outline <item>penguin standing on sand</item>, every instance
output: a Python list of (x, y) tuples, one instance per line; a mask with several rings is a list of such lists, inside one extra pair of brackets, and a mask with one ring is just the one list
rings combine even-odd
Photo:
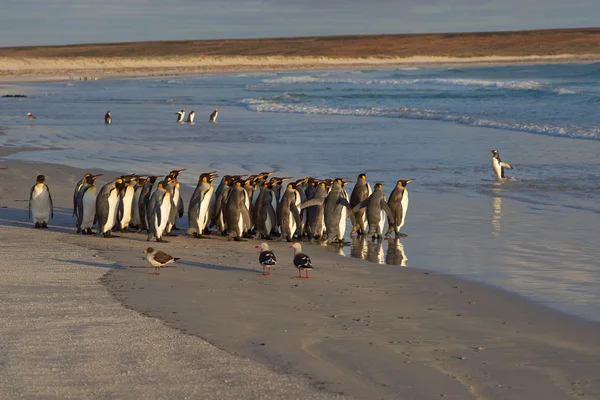
[(111, 124), (112, 121), (111, 110), (108, 110), (106, 113), (104, 119), (106, 125)]
[(49, 219), (53, 217), (53, 204), (51, 195), (48, 187), (45, 182), (45, 175), (38, 175), (36, 179), (36, 184), (30, 189), (29, 208), (29, 216), (35, 224), (35, 228), (48, 228), (47, 224)]
[(149, 234), (147, 216), (146, 212), (150, 199), (152, 190), (155, 183), (160, 176), (148, 176), (143, 184), (139, 197), (137, 205), (140, 218), (140, 230), (146, 230)]
[(139, 201), (144, 184), (146, 180), (146, 176), (136, 176), (136, 182), (134, 188), (134, 193), (132, 205), (132, 215), (130, 223), (130, 226), (138, 232), (141, 228), (141, 222), (139, 206)]
[(177, 179), (178, 177), (185, 169), (180, 170), (175, 170), (171, 171), (168, 175), (170, 181), (166, 188), (169, 192), (171, 196), (171, 210), (169, 215), (167, 224), (166, 229), (166, 234), (170, 236), (171, 234), (171, 230), (178, 230), (176, 226), (176, 221), (178, 217), (181, 218), (184, 213), (184, 208), (183, 201), (181, 197), (180, 189), (180, 185)]
[(263, 186), (255, 203), (254, 211), (255, 213), (255, 239), (265, 238), (267, 239), (271, 239), (271, 234), (274, 228), (277, 224), (277, 218), (275, 209), (273, 207), (273, 198), (275, 195), (272, 189), (272, 183), (264, 180)]
[(183, 109), (179, 111), (174, 114), (177, 114), (177, 118), (176, 122), (178, 123), (182, 123), (184, 119), (186, 111), (187, 110)]
[(189, 114), (186, 122), (193, 124), (194, 122), (195, 114), (195, 110), (191, 110), (191, 112)]
[(278, 205), (277, 212), (278, 224), (281, 230), (281, 239), (285, 238), (289, 242), (291, 242), (295, 234), (301, 223), (300, 213), (296, 205), (300, 203), (299, 194), (296, 188), (296, 183), (292, 182), (287, 185), (287, 188), (282, 197)]
[(188, 211), (188, 222), (189, 228), (187, 233), (197, 238), (201, 238), (208, 226), (208, 224), (211, 218), (211, 202), (213, 197), (214, 189), (212, 182), (217, 175), (215, 175), (215, 171), (207, 173), (204, 173), (200, 175), (198, 184), (190, 200)]
[[(357, 205), (369, 197), (372, 193), (372, 189), (368, 181), (365, 173), (359, 174), (355, 185), (351, 194), (349, 203), (354, 210)], [(359, 208), (354, 214), (356, 221), (356, 226), (352, 229), (351, 237), (356, 232), (360, 237), (366, 233), (367, 221), (366, 210), (363, 208)]]
[(376, 183), (374, 192), (366, 199), (363, 200), (351, 210), (356, 215), (357, 210), (358, 211), (364, 208), (368, 224), (368, 231), (366, 236), (375, 239), (381, 239), (383, 234), (383, 230), (387, 217), (393, 217), (393, 213), (386, 201), (383, 191), (381, 183)]
[(307, 220), (306, 224), (309, 237), (319, 240), (324, 239), (325, 230), (324, 207), (324, 201), (327, 196), (327, 192), (326, 183), (323, 181), (319, 181), (310, 199), (321, 199), (320, 203), (309, 207), (306, 210)]
[(392, 212), (393, 216), (388, 218), (388, 230), (385, 236), (388, 237), (392, 231), (395, 232), (395, 237), (408, 236), (405, 234), (401, 234), (400, 230), (405, 223), (409, 200), (408, 195), (408, 191), (406, 188), (407, 184), (415, 180), (413, 178), (408, 180), (401, 180), (397, 181), (397, 185), (389, 195), (387, 203)]
[(503, 179), (505, 178), (504, 169), (505, 168), (513, 169), (513, 167), (509, 164), (505, 162), (502, 162), (500, 158), (499, 153), (497, 150), (487, 150), (493, 155), (492, 162), (492, 166), (494, 171), (496, 175), (499, 179)]
[(126, 185), (122, 177), (118, 177), (103, 186), (100, 191), (96, 199), (96, 217), (97, 219), (99, 232), (106, 238), (114, 237), (111, 232), (117, 221), (117, 217), (120, 200), (119, 191)]
[(89, 234), (93, 234), (92, 227), (96, 222), (96, 206), (97, 190), (95, 184), (95, 180), (103, 174), (96, 175), (86, 174), (83, 185), (76, 193), (76, 196), (74, 200), (75, 206), (75, 212), (77, 233)]
[(73, 197), (73, 216), (76, 216), (76, 199), (79, 192), (86, 184), (86, 181), (88, 177), (92, 176), (92, 174), (88, 173), (86, 173), (82, 178), (75, 186)]
[(135, 193), (135, 186), (137, 182), (137, 177), (133, 175), (123, 176), (124, 186), (119, 192), (119, 202), (117, 218), (118, 223), (116, 229), (122, 232), (127, 232), (132, 216)]
[(167, 189), (167, 187), (171, 180), (171, 178), (167, 176), (163, 181), (159, 182), (157, 189), (154, 192), (151, 197), (146, 211), (148, 222), (148, 228), (149, 232), (147, 240), (148, 242), (154, 238), (157, 242), (167, 242), (161, 238), (165, 232), (165, 231), (172, 205), (171, 200), (171, 195)]
[(216, 107), (215, 110), (211, 114), (209, 118), (209, 122), (213, 123), (217, 123), (216, 122), (218, 115), (218, 110)]
[(243, 241), (243, 235), (250, 227), (250, 215), (247, 206), (249, 201), (248, 194), (244, 188), (244, 181), (238, 179), (233, 185), (230, 190), (227, 198), (225, 208), (223, 211), (227, 226), (229, 238), (238, 241)]

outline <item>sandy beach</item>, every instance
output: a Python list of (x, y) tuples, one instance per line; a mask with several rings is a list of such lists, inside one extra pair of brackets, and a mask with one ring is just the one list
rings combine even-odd
[[(114, 240), (76, 235), (71, 218), (71, 187), (85, 171), (67, 167), (2, 160), (0, 172), (3, 185), (0, 194), (3, 249), (11, 254), (0, 263), (3, 278), (2, 373), (0, 388), (1, 398), (78, 398), (101, 397), (124, 398), (358, 398), (423, 399), (444, 397), (462, 399), (533, 399), (600, 398), (600, 387), (596, 371), (600, 365), (599, 324), (568, 316), (491, 287), (413, 269), (374, 264), (341, 257), (324, 247), (305, 246), (316, 267), (310, 280), (296, 279), (287, 243), (272, 245), (280, 261), (271, 278), (262, 277), (254, 242), (231, 243), (220, 238), (194, 239), (181, 234), (169, 243), (154, 246), (183, 259), (154, 277), (141, 252), (148, 245), (143, 234), (127, 233)], [(26, 215), (29, 184), (38, 173), (46, 173), (55, 203), (55, 216), (48, 231), (34, 230)], [(116, 173), (105, 172), (103, 183)]]
[(461, 33), (362, 35), (250, 39), (92, 44), (56, 46), (0, 48), (0, 82), (52, 80), (92, 80), (105, 78), (252, 71), (267, 71), (350, 68), (382, 68), (418, 66), (539, 63), (594, 62), (600, 61), (600, 28), (551, 30)]

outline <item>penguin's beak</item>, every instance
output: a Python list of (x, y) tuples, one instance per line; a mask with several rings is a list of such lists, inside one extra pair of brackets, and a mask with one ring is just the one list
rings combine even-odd
[(293, 245), (290, 245), (289, 248), (293, 248)]
[(90, 178), (93, 180), (95, 180), (99, 177), (103, 175), (104, 174), (97, 174), (99, 175), (95, 175)]
[(492, 149), (488, 150), (488, 152), (493, 153), (494, 151), (495, 150), (490, 150)]
[(411, 182), (417, 180), (415, 179), (408, 179), (407, 181), (406, 179), (406, 184), (410, 183)]

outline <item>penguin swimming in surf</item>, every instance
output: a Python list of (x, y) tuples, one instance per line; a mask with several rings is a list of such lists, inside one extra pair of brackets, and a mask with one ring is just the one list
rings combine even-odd
[(183, 122), (185, 115), (186, 111), (187, 110), (183, 109), (179, 111), (174, 114), (177, 114), (177, 118), (176, 122), (181, 123)]
[(105, 124), (111, 124), (112, 122), (111, 110), (108, 110), (106, 113), (104, 118)]
[(488, 150), (488, 152), (492, 153), (493, 156), (492, 161), (492, 166), (494, 171), (496, 175), (499, 179), (503, 179), (505, 178), (504, 169), (505, 168), (513, 169), (513, 167), (509, 164), (505, 162), (502, 162), (500, 158), (499, 153), (497, 150)]
[(409, 202), (408, 191), (406, 188), (407, 184), (415, 180), (416, 179), (411, 179), (407, 180), (398, 180), (396, 186), (390, 194), (387, 203), (394, 217), (388, 217), (388, 230), (385, 237), (389, 237), (392, 232), (395, 232), (395, 237), (406, 236), (408, 235), (400, 233), (400, 229), (404, 226)]
[(195, 123), (194, 122), (195, 116), (195, 110), (191, 110), (191, 111), (188, 115), (187, 122), (191, 124)]
[(214, 123), (216, 123), (218, 115), (218, 110), (216, 107), (215, 110), (211, 114), (209, 118), (209, 122)]
[(216, 176), (216, 170), (212, 172), (201, 174), (196, 188), (191, 197), (188, 209), (188, 222), (189, 228), (187, 233), (199, 239), (206, 232), (211, 216), (212, 209), (211, 207), (213, 199), (214, 188), (212, 182)]
[(35, 228), (48, 228), (47, 224), (50, 218), (53, 218), (53, 203), (49, 188), (45, 182), (45, 175), (38, 175), (36, 179), (36, 184), (30, 189), (29, 206), (29, 216), (35, 224)]
[(103, 186), (100, 191), (96, 199), (96, 217), (98, 224), (98, 231), (106, 238), (114, 237), (111, 232), (117, 221), (117, 217), (120, 200), (119, 192), (126, 185), (122, 177), (118, 177)]
[[(368, 181), (365, 173), (360, 173), (357, 178), (357, 181), (352, 191), (349, 202), (354, 211), (354, 209), (358, 204), (368, 198), (372, 193), (372, 189)], [(365, 235), (367, 224), (366, 208), (360, 208), (355, 212), (353, 211), (356, 221), (356, 226), (354, 226), (350, 236), (356, 233), (360, 236)]]
[(394, 215), (387, 203), (385, 197), (381, 183), (376, 183), (373, 193), (367, 198), (363, 200), (352, 209), (352, 212), (356, 214), (360, 209), (364, 209), (368, 225), (368, 231), (366, 236), (375, 239), (381, 239), (383, 234), (383, 230), (387, 217), (393, 217)]
[(93, 234), (92, 227), (96, 222), (96, 208), (97, 190), (95, 185), (95, 181), (100, 175), (85, 174), (83, 185), (76, 192), (74, 200), (75, 213), (76, 221), (77, 233), (89, 234)]

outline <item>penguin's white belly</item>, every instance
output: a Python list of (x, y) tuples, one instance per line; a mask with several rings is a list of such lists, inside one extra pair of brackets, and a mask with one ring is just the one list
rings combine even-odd
[(36, 185), (36, 186), (32, 194), (31, 207), (31, 213), (33, 222), (48, 222), (51, 212), (49, 193), (43, 185)]
[(122, 201), (123, 203), (123, 215), (121, 216), (120, 225), (121, 228), (126, 228), (131, 220), (132, 218), (132, 211), (134, 194), (134, 190), (132, 186), (129, 186), (126, 190)]
[(158, 222), (158, 217), (156, 216), (155, 220), (156, 236), (157, 240), (161, 238), (166, 227), (168, 221), (168, 217), (171, 209), (170, 196), (164, 196), (160, 208), (161, 218), (160, 225)]
[(83, 197), (82, 203), (83, 207), (83, 215), (81, 227), (83, 229), (87, 229), (92, 227), (94, 222), (96, 209), (95, 210), (96, 198), (97, 196), (95, 187), (93, 188), (89, 188), (85, 193)]
[(386, 216), (385, 211), (382, 210), (380, 214), (380, 220), (378, 226), (379, 224), (379, 232), (380, 234), (383, 233), (384, 226), (385, 224)]
[(368, 223), (366, 210), (365, 212), (363, 212), (361, 217), (362, 223), (361, 227), (366, 227)]
[(265, 223), (265, 228), (267, 232), (267, 234), (270, 234), (274, 226), (272, 219), (271, 221), (270, 213), (267, 213)]
[(199, 210), (197, 223), (199, 228), (200, 232), (197, 233), (201, 234), (204, 230), (209, 220), (209, 213), (211, 198), (213, 193), (213, 189), (209, 189), (209, 190), (205, 195), (203, 200), (200, 205)]
[(244, 227), (244, 222), (241, 211), (238, 216), (238, 233), (240, 238), (245, 230)]
[(499, 161), (495, 158), (493, 158), (492, 161), (492, 166), (495, 173), (498, 178), (502, 178), (502, 166), (501, 166)]
[(288, 227), (290, 235), (294, 235), (296, 231), (297, 227), (296, 221), (291, 212), (289, 212), (288, 219)]
[(195, 114), (190, 114), (188, 118), (189, 118), (189, 122), (192, 123), (194, 122)]
[(108, 198), (108, 213), (107, 220), (102, 230), (103, 233), (108, 232), (115, 226), (117, 214), (117, 209), (119, 197), (117, 190), (113, 188), (113, 190)]
[(336, 239), (343, 240), (344, 236), (345, 236), (346, 228), (347, 211), (346, 207), (342, 207), (339, 224), (339, 235), (341, 236)]
[(404, 226), (406, 220), (406, 216), (409, 203), (408, 193), (405, 188), (405, 190), (401, 201), (402, 207), (402, 220), (396, 230), (396, 233), (399, 233), (401, 228)]

